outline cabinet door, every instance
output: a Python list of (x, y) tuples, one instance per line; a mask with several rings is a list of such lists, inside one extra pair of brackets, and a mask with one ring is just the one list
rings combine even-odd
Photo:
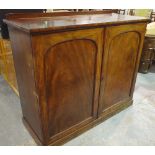
[(123, 106), (124, 103), (128, 103), (132, 101), (132, 97), (135, 80), (138, 65), (142, 47), (145, 30), (146, 25), (144, 24), (133, 24), (129, 25), (115, 26), (110, 27), (105, 30), (105, 43), (103, 60), (102, 69), (102, 76), (101, 81), (99, 111), (100, 115), (103, 112), (107, 111), (109, 113), (113, 111), (116, 111), (117, 108)]
[(76, 129), (82, 127), (91, 121), (95, 118), (97, 114), (98, 102), (100, 79), (100, 75), (102, 52), (102, 46), (103, 29), (90, 29), (88, 30), (81, 30), (75, 31), (65, 32), (54, 34), (49, 34), (38, 36), (34, 36), (32, 39), (34, 51), (35, 62), (36, 78), (41, 109), (44, 127), (44, 133), (48, 133), (47, 138), (54, 136), (57, 138), (63, 135), (72, 133), (76, 131)]

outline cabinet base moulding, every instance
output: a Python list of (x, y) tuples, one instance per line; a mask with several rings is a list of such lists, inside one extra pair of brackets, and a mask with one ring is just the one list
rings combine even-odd
[(77, 130), (76, 130), (73, 132), (65, 136), (61, 136), (63, 137), (58, 139), (59, 140), (53, 141), (52, 138), (50, 139), (48, 144), (46, 144), (42, 143), (40, 139), (37, 136), (29, 124), (23, 116), (23, 123), (31, 135), (34, 139), (37, 144), (40, 145), (47, 145), (51, 146), (51, 145), (55, 146), (62, 145), (67, 142), (83, 133), (92, 128), (96, 126), (104, 121), (109, 118), (113, 116), (118, 113), (127, 108), (133, 104), (133, 100), (131, 100), (127, 102), (120, 102), (112, 106), (107, 110), (103, 111), (102, 115), (90, 123), (89, 123), (86, 125)]

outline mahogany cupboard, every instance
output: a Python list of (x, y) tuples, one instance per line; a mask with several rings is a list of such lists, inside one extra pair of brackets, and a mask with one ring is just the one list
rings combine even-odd
[(105, 119), (126, 107), (132, 104), (132, 98), (139, 61), (147, 22), (147, 18), (120, 15), (111, 13), (107, 14), (91, 14), (87, 15), (69, 13), (61, 14), (54, 16), (49, 13), (44, 14), (32, 14), (28, 16), (21, 15), (13, 16), (4, 21), (8, 24), (12, 46), (20, 98), (23, 114), (24, 123), (37, 142), (42, 145), (59, 145), (81, 133), (94, 126)]

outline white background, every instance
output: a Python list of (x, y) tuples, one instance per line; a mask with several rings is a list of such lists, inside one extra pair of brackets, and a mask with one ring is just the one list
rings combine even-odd
[(0, 0), (0, 8), (6, 9), (6, 8), (10, 9), (12, 8), (17, 9), (15, 8), (24, 9), (32, 9), (37, 8), (44, 9), (42, 8), (51, 9), (77, 9), (109, 9), (113, 8), (118, 9), (135, 9), (139, 8), (144, 9), (148, 8), (152, 9), (154, 7), (155, 10), (155, 0)]
[[(39, 0), (0, 0), (0, 9), (155, 9), (155, 0)], [(75, 147), (71, 146), (73, 147), (0, 147), (0, 155), (8, 155), (6, 154), (15, 155), (60, 155), (64, 154), (69, 155), (106, 155), (113, 154), (118, 155), (116, 154), (123, 155), (149, 155), (153, 154), (155, 155), (155, 147), (91, 147)]]

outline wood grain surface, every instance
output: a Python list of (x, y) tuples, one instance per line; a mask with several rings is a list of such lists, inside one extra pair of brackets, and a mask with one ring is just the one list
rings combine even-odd
[(86, 28), (99, 27), (113, 24), (117, 25), (122, 24), (142, 22), (147, 22), (150, 20), (148, 19), (143, 17), (139, 17), (126, 15), (125, 16), (120, 14), (112, 13), (106, 14), (102, 13), (94, 14), (89, 14), (78, 15), (80, 14), (75, 15), (71, 13), (69, 13), (65, 16), (64, 17), (62, 13), (61, 16), (52, 16), (52, 14), (47, 16), (43, 16), (32, 18), (20, 18), (7, 20), (7, 19), (3, 21), (9, 25), (17, 27), (20, 29), (24, 30), (23, 31), (35, 33), (40, 32), (40, 33), (47, 32), (51, 31), (51, 32), (69, 29), (80, 28)]
[(145, 33), (146, 29), (147, 19), (143, 18), (126, 16), (109, 13), (111, 14), (79, 15), (68, 14), (65, 16), (53, 16), (42, 14), (36, 18), (32, 17), (20, 18), (7, 20), (13, 49), (13, 53), (17, 75), (17, 80), (19, 87), (19, 91), (23, 113), (24, 122), (32, 135), (39, 144), (46, 145), (56, 145), (61, 144), (83, 132), (128, 106), (132, 104), (132, 99), (143, 43)]

